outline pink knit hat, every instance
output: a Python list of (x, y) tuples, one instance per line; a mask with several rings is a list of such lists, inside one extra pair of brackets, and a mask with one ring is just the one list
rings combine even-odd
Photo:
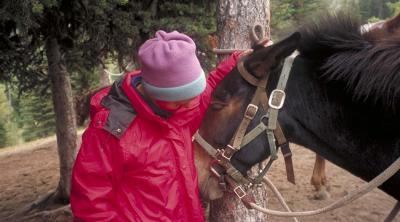
[(193, 40), (189, 37), (176, 31), (168, 33), (160, 30), (156, 32), (155, 38), (147, 40), (139, 49), (139, 56), (141, 67), (142, 83), (147, 92), (154, 98), (163, 101), (177, 101), (189, 99), (195, 97), (203, 92), (206, 86), (205, 76), (200, 64), (196, 56), (196, 46)]

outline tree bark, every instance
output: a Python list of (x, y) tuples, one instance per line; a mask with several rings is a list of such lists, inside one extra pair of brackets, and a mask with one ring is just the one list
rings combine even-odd
[(103, 65), (99, 65), (99, 83), (100, 87), (105, 87), (110, 85), (110, 82), (108, 73), (104, 70), (107, 68)]
[(250, 48), (251, 44), (252, 44), (249, 33), (251, 27), (255, 24), (259, 24), (264, 27), (268, 38), (270, 32), (269, 25), (270, 23), (269, 0), (219, 0), (217, 4), (217, 33), (219, 40), (219, 47), (223, 49), (228, 48), (234, 48), (238, 49), (245, 48)]
[[(269, 23), (270, 24), (269, 0), (219, 0), (217, 7), (217, 31), (219, 39), (219, 47), (222, 49), (235, 48), (237, 49), (250, 48), (252, 43), (250, 38), (249, 31), (255, 23), (264, 26), (267, 37), (270, 37)], [(265, 214), (252, 210), (248, 210), (234, 194), (226, 192), (223, 198), (210, 203), (210, 215), (209, 220), (212, 222), (233, 222), (238, 221), (243, 222), (264, 221), (268, 220)], [(254, 188), (251, 191), (256, 198), (257, 204), (266, 207), (267, 203), (267, 193), (264, 184), (263, 186)], [(253, 176), (257, 173), (257, 169), (252, 169), (249, 175)]]
[(59, 45), (57, 39), (53, 37), (49, 37), (46, 41), (46, 54), (48, 61), (48, 71), (51, 82), (51, 85), (56, 122), (56, 131), (57, 143), (60, 166), (60, 180), (55, 195), (55, 199), (64, 203), (68, 203), (70, 194), (70, 181), (73, 163), (75, 159), (77, 144), (76, 124), (75, 115), (73, 107), (73, 101), (72, 92), (69, 74), (67, 70), (61, 54)]

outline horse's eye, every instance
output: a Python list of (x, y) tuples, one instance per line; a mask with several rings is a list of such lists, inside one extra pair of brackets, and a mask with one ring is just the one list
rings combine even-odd
[(216, 111), (222, 110), (226, 105), (227, 107), (227, 103), (220, 101), (212, 101), (211, 104), (211, 108)]
[(211, 104), (211, 108), (214, 110), (220, 110), (224, 108), (225, 106), (225, 105), (218, 103), (214, 103), (216, 104)]

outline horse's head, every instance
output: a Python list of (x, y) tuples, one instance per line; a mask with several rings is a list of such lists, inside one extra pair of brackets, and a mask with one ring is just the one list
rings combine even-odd
[[(239, 73), (238, 68), (234, 68), (221, 83), (213, 93), (212, 100), (199, 131), (200, 135), (211, 145), (215, 148), (224, 149), (230, 142), (244, 116), (247, 106), (250, 102), (256, 89), (256, 87), (248, 83)], [(288, 56), (295, 50), (300, 39), (300, 34), (297, 32), (287, 38), (269, 47), (258, 46), (254, 47), (254, 52), (244, 58), (244, 66), (256, 79), (261, 79), (271, 74), (272, 70), (279, 66), (282, 60)], [(260, 162), (269, 156), (269, 148), (265, 133), (263, 133), (232, 156), (231, 161), (233, 166), (244, 175), (253, 165)], [(223, 193), (219, 187), (217, 179), (211, 176), (210, 167), (213, 160), (206, 152), (201, 149), (199, 145), (196, 145), (196, 163), (199, 173), (199, 182), (200, 188), (203, 198), (208, 199), (215, 199), (221, 197)], [(260, 107), (256, 115), (250, 124), (247, 130), (250, 130), (262, 121), (265, 111)]]

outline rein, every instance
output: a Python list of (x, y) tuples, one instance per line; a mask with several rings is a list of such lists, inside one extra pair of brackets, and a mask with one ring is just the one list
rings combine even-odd
[[(276, 89), (272, 91), (269, 99), (266, 93), (266, 87), (269, 76), (259, 79), (255, 77), (246, 70), (244, 66), (244, 60), (247, 57), (242, 57), (238, 63), (237, 68), (242, 78), (257, 88), (251, 101), (247, 107), (241, 122), (229, 144), (223, 149), (216, 149), (211, 145), (197, 132), (194, 136), (194, 140), (201, 145), (208, 154), (216, 160), (216, 164), (212, 164), (211, 169), (212, 173), (221, 181), (220, 184), (226, 183), (242, 201), (246, 207), (251, 208), (250, 204), (255, 202), (254, 197), (246, 193), (245, 189), (257, 184), (261, 184), (264, 177), (270, 168), (273, 162), (278, 158), (277, 153), (277, 146), (281, 148), (285, 161), (287, 173), (287, 177), (290, 182), (295, 183), (293, 167), (289, 145), (277, 120), (279, 111), (283, 106), (285, 98), (285, 89), (292, 65), (297, 53), (286, 59)], [(267, 164), (255, 178), (245, 177), (231, 164), (231, 159), (233, 155), (246, 145), (264, 132), (267, 134), (268, 141), (270, 149), (270, 158)], [(258, 112), (258, 105), (261, 104), (267, 113), (260, 118), (260, 123), (246, 135), (247, 128)], [(267, 126), (263, 120), (268, 119)]]

